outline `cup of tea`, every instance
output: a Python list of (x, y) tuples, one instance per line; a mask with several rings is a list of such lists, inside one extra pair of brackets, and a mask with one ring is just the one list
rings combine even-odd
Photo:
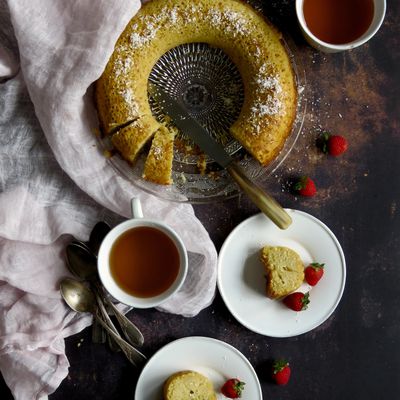
[(186, 277), (188, 268), (188, 260), (187, 251), (182, 240), (176, 232), (163, 222), (144, 218), (140, 201), (137, 197), (131, 200), (132, 218), (114, 227), (105, 238), (100, 247), (98, 257), (98, 270), (101, 282), (109, 293), (117, 300), (125, 304), (138, 308), (150, 308), (161, 304), (179, 290)]
[(315, 48), (324, 52), (331, 53), (347, 50), (360, 46), (372, 38), (379, 29), (384, 19), (386, 11), (386, 0), (296, 0), (296, 13), (299, 24), (303, 34), (308, 43)]

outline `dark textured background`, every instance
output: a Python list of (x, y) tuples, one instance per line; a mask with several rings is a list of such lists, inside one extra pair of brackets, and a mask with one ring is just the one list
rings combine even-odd
[[(171, 340), (192, 335), (210, 336), (225, 341), (239, 349), (252, 363), (258, 374), (265, 399), (315, 400), (400, 398), (400, 302), (399, 298), (400, 264), (400, 172), (399, 91), (400, 80), (399, 45), (399, 1), (389, 1), (386, 19), (380, 31), (370, 42), (352, 51), (330, 55), (317, 52), (305, 44), (297, 26), (294, 13), (294, 1), (260, 2), (264, 12), (283, 31), (289, 34), (295, 43), (297, 60), (306, 73), (307, 112), (302, 133), (296, 146), (285, 163), (265, 186), (285, 206), (306, 211), (325, 222), (337, 236), (345, 252), (347, 264), (347, 280), (344, 295), (334, 314), (317, 329), (294, 338), (278, 339), (261, 336), (244, 328), (232, 317), (218, 294), (213, 304), (194, 318), (188, 319), (151, 310), (134, 311), (127, 315), (142, 329), (145, 338), (144, 353), (149, 356)], [(111, 353), (106, 346), (91, 344), (90, 328), (66, 340), (66, 349), (71, 365), (69, 375), (50, 400), (77, 399), (132, 399), (138, 373), (120, 354)], [(209, 232), (218, 250), (231, 230), (244, 219), (258, 212), (246, 198), (241, 198), (206, 206), (195, 206), (196, 213)], [(350, 144), (348, 152), (340, 158), (326, 157), (315, 148), (315, 138), (322, 129), (347, 136)], [(287, 190), (287, 179), (304, 173), (314, 178), (318, 187), (318, 195), (310, 199), (297, 198)], [(285, 387), (278, 387), (269, 380), (270, 361), (277, 356), (289, 359), (293, 372), (291, 382)], [(7, 400), (12, 398), (4, 382), (0, 382), (1, 399)]]

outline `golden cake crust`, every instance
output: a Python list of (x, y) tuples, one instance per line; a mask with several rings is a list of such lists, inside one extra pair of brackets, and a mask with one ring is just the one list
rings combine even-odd
[(194, 371), (180, 371), (170, 376), (164, 384), (164, 400), (216, 400), (217, 398), (211, 381), (203, 375)]
[(172, 130), (168, 130), (164, 125), (155, 133), (150, 150), (147, 156), (144, 168), (143, 178), (156, 183), (166, 185), (173, 183), (171, 175), (173, 159), (174, 133)]
[(280, 246), (265, 246), (261, 251), (261, 260), (264, 265), (267, 277), (267, 296), (274, 299), (285, 296), (299, 288), (304, 279), (304, 265), (299, 255), (293, 250), (289, 248)]
[[(277, 156), (291, 130), (296, 113), (297, 95), (295, 79), (289, 57), (283, 45), (280, 33), (266, 21), (262, 15), (240, 0), (211, 1), (207, 0), (152, 0), (144, 5), (132, 19), (120, 37), (103, 74), (96, 84), (96, 102), (103, 133), (108, 134), (129, 121), (152, 117), (147, 92), (147, 81), (152, 68), (159, 58), (170, 49), (185, 43), (204, 42), (224, 50), (238, 68), (243, 79), (245, 98), (240, 115), (230, 129), (231, 134), (263, 165), (267, 165)], [(158, 128), (153, 123), (148, 128), (155, 130), (147, 135), (151, 137)], [(118, 149), (125, 158), (130, 150)], [(127, 160), (135, 159), (135, 155), (128, 155)], [(131, 134), (131, 140), (136, 139)], [(139, 146), (129, 146), (135, 149)]]
[(114, 146), (129, 163), (134, 163), (140, 151), (143, 147), (153, 136), (155, 132), (160, 126), (160, 124), (150, 116), (146, 116), (135, 120), (135, 121), (130, 124), (122, 128), (112, 135), (111, 140)]

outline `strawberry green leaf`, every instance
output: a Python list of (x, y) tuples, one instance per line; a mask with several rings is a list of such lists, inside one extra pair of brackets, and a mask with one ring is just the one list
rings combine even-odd
[(284, 359), (280, 359), (276, 361), (275, 361), (273, 365), (273, 373), (275, 374), (281, 371), (287, 366), (290, 364)]
[(328, 141), (331, 135), (327, 132), (323, 132), (321, 135), (321, 149), (323, 153), (328, 153)]
[(324, 263), (312, 263), (309, 265), (315, 269), (323, 269), (325, 265)]
[(304, 294), (304, 296), (301, 301), (302, 301), (302, 310), (306, 310), (308, 307), (309, 302), (310, 304), (309, 296), (309, 292), (308, 292)]
[(295, 183), (294, 188), (294, 189), (298, 191), (305, 188), (307, 183), (307, 178), (306, 176), (302, 176), (298, 181), (298, 182)]

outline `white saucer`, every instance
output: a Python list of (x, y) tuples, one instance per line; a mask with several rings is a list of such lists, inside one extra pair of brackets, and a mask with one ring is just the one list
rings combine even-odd
[[(218, 287), (225, 304), (236, 319), (243, 325), (254, 332), (271, 337), (288, 337), (298, 335), (309, 331), (320, 325), (333, 313), (341, 298), (345, 286), (346, 270), (345, 258), (341, 247), (335, 236), (327, 226), (313, 216), (301, 211), (287, 209), (293, 220), (292, 225), (286, 230), (282, 230), (277, 227), (263, 214), (258, 214), (244, 221), (233, 230), (224, 243), (219, 254), (218, 271)], [(325, 263), (325, 270), (322, 278), (316, 286), (312, 287), (305, 283), (298, 290), (303, 292), (310, 291), (310, 302), (308, 309), (297, 313), (289, 309), (279, 300), (272, 300), (266, 297), (266, 281), (264, 268), (260, 260), (260, 249), (266, 245), (290, 247), (299, 254), (305, 266), (312, 262)]]
[(134, 400), (159, 400), (163, 398), (163, 384), (170, 375), (183, 370), (194, 370), (206, 376), (213, 382), (215, 391), (218, 399), (227, 399), (220, 393), (220, 389), (226, 380), (230, 378), (238, 378), (246, 383), (240, 400), (262, 400), (262, 393), (258, 378), (250, 363), (242, 353), (227, 343), (207, 337), (188, 337), (171, 342), (160, 349), (147, 363), (142, 371), (138, 381), (135, 393)]

